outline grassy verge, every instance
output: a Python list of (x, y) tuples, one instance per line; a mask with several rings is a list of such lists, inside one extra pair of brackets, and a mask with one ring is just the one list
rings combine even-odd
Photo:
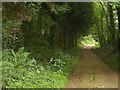
[[(3, 50), (3, 59), (0, 63), (2, 63), (2, 77), (3, 75), (2, 81), (3, 87), (12, 88), (64, 88), (66, 83), (68, 79), (69, 74), (71, 73), (74, 68), (78, 63), (80, 59), (80, 51), (78, 48), (70, 50), (65, 52), (59, 49), (53, 50), (49, 50), (52, 52), (48, 53), (46, 51), (46, 56), (45, 58), (45, 54), (43, 58), (40, 54), (40, 56), (38, 56), (42, 58), (36, 59), (30, 55), (32, 54), (30, 53), (25, 51), (24, 48), (20, 48), (17, 52), (13, 52), (15, 51), (9, 49), (7, 50)], [(47, 61), (46, 59), (47, 57)]]
[(120, 55), (120, 53), (119, 52), (112, 49), (113, 48), (107, 47), (109, 48), (103, 48), (93, 49), (93, 53), (94, 51), (99, 57), (100, 55), (100, 59), (101, 57), (103, 61), (112, 69), (116, 71), (120, 70), (120, 64), (118, 63), (118, 59)]

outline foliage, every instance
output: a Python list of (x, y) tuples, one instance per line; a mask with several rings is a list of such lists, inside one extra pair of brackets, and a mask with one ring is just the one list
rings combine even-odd
[(59, 14), (63, 14), (70, 11), (70, 7), (68, 3), (62, 3), (62, 5), (57, 4), (59, 5), (56, 4), (58, 3), (54, 4), (56, 3), (51, 4), (53, 5), (51, 9), (51, 12), (57, 15)]
[(84, 36), (83, 39), (84, 40), (80, 42), (84, 45), (92, 46), (99, 47), (99, 43), (93, 39), (95, 38), (92, 37), (92, 35), (87, 35), (89, 36)]
[(14, 82), (15, 78), (17, 80), (19, 80), (20, 76), (21, 78), (24, 77), (26, 74), (27, 70), (30, 70), (35, 68), (35, 65), (33, 63), (37, 62), (33, 59), (28, 58), (29, 53), (28, 52), (24, 52), (24, 48), (20, 48), (18, 52), (17, 50), (16, 54), (12, 49), (8, 49), (3, 51), (2, 62), (1, 60), (2, 64), (3, 79), (4, 83), (2, 84), (4, 85), (6, 84), (7, 86), (10, 82)]
[(92, 32), (93, 28), (91, 28), (92, 34), (95, 38), (97, 37), (100, 44), (100, 48), (99, 48), (97, 53), (101, 56), (105, 58), (105, 60), (104, 60), (106, 64), (107, 64), (111, 67), (115, 69), (118, 69), (119, 65), (118, 63), (119, 51), (118, 49), (119, 45), (118, 46), (119, 42), (119, 25), (120, 27), (119, 22), (120, 22), (119, 17), (119, 2), (107, 2), (109, 3), (102, 2), (98, 2), (100, 3), (95, 3), (94, 10), (95, 11), (94, 16), (94, 26), (95, 30), (93, 31)]
[[(94, 44), (97, 47), (101, 46), (102, 47), (107, 47), (108, 52), (107, 55), (114, 52), (116, 53), (109, 57), (116, 60), (109, 60), (112, 65), (112, 62), (115, 66), (117, 61), (115, 57), (119, 56), (116, 54), (117, 48), (113, 45), (117, 45), (119, 37), (119, 21), (120, 23), (119, 16), (119, 3), (107, 3), (102, 2), (98, 3), (92, 3), (94, 2), (88, 3), (83, 2), (81, 3), (74, 3), (68, 2), (70, 3), (63, 2), (59, 3), (53, 2), (37, 2), (19, 3), (3, 3), (3, 20), (2, 18), (3, 26), (2, 24), (3, 29), (2, 33), (3, 33), (2, 37), (3, 37), (2, 43), (3, 49), (3, 61), (0, 61), (3, 65), (2, 69), (3, 73), (3, 83), (4, 87), (10, 87), (38, 88), (42, 87), (43, 88), (49, 87), (50, 88), (63, 88), (68, 78), (68, 76), (73, 69), (75, 65), (79, 62), (79, 53), (77, 46), (78, 41), (79, 37), (84, 37), (82, 43), (86, 45), (90, 45)], [(84, 36), (89, 33), (92, 35)], [(19, 48), (23, 46), (25, 48)], [(111, 50), (109, 53), (109, 48)]]
[[(78, 50), (80, 49), (77, 48), (75, 49), (74, 50), (73, 49), (66, 52), (60, 51), (62, 50), (57, 50), (53, 53), (55, 53), (55, 56), (50, 59), (49, 63), (52, 63), (52, 65), (50, 65), (51, 69), (58, 72), (62, 72), (64, 74), (70, 73), (72, 70), (75, 64), (79, 62), (75, 60), (79, 59), (79, 54), (78, 56), (79, 51)], [(71, 62), (71, 60), (74, 60), (74, 62)], [(70, 52), (70, 51), (72, 51), (72, 55)], [(75, 52), (74, 54), (73, 51)]]
[(23, 35), (20, 29), (20, 26), (21, 22), (17, 20), (5, 20), (7, 21), (3, 21), (2, 32), (2, 39), (3, 47), (1, 48), (6, 49), (8, 48), (17, 49), (23, 45)]
[[(25, 52), (23, 47), (16, 52), (15, 52), (11, 49), (4, 50), (3, 53), (3, 57), (2, 64), (3, 80), (2, 78), (3, 87), (16, 88), (63, 88), (66, 82), (68, 77), (67, 77), (72, 70), (74, 66), (78, 63), (79, 60), (77, 56), (70, 56), (70, 55), (66, 53), (66, 54), (61, 51), (55, 51), (56, 54), (53, 56), (54, 58), (55, 59), (51, 58), (49, 62), (40, 61), (39, 63), (32, 57), (30, 57), (30, 53), (29, 52)], [(72, 62), (70, 61), (74, 59), (75, 62)]]
[[(97, 31), (97, 33), (93, 35), (97, 35), (96, 36), (99, 40), (101, 48), (102, 47), (110, 46), (114, 47), (115, 50), (116, 48), (116, 46), (118, 42), (118, 34), (119, 28), (118, 30), (119, 26), (119, 18), (118, 20), (119, 15), (117, 14), (118, 10), (115, 8), (117, 8), (119, 3), (117, 2), (118, 3), (110, 2), (107, 3), (103, 2), (98, 2), (100, 3), (95, 3), (94, 10), (95, 14), (94, 12), (94, 28), (96, 29), (95, 32)], [(93, 30), (92, 28), (91, 30)]]

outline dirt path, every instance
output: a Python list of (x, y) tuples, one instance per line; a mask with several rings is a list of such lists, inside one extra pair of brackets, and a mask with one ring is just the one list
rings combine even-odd
[(102, 63), (102, 60), (89, 49), (84, 49), (83, 51), (82, 49), (83, 56), (81, 61), (80, 62), (80, 63), (73, 72), (69, 79), (68, 84), (67, 82), (66, 88), (118, 88), (118, 75), (117, 73), (112, 71), (103, 61)]

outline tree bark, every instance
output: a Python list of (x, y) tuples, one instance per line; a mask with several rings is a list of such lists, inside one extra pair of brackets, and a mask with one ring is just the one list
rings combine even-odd
[(103, 13), (101, 16), (101, 40), (102, 38), (101, 42), (102, 46), (106, 46), (106, 43), (104, 35), (104, 31), (103, 18)]
[(110, 27), (111, 39), (111, 45), (114, 47), (116, 47), (115, 34), (115, 26), (114, 19), (113, 10), (113, 6), (112, 5), (108, 3), (109, 14), (110, 20)]
[(118, 21), (118, 36), (117, 39), (118, 37), (117, 43), (118, 41), (118, 49), (120, 52), (120, 6), (118, 5), (117, 9), (116, 7), (117, 11)]
[(65, 31), (61, 30), (61, 37), (60, 37), (61, 39), (60, 48), (61, 46), (64, 50), (64, 32)]

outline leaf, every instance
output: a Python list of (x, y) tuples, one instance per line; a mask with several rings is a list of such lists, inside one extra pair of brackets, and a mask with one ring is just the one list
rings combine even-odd
[(9, 67), (13, 67), (15, 65), (10, 62), (6, 61), (0, 61), (1, 64), (2, 62), (2, 68)]
[(16, 56), (15, 52), (11, 49), (11, 51), (14, 57), (16, 58)]

